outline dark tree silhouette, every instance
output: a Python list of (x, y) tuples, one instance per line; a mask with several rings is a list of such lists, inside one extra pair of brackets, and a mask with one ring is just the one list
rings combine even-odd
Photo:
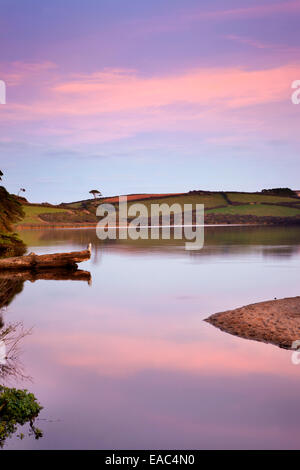
[(93, 195), (96, 200), (97, 196), (101, 196), (102, 195), (100, 191), (95, 189), (92, 190), (88, 192)]

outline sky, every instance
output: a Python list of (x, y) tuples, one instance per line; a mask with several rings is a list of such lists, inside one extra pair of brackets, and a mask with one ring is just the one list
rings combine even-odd
[(105, 196), (118, 194), (180, 192), (198, 189), (255, 191), (273, 187), (289, 187), (300, 190), (300, 105), (292, 104), (292, 82), (300, 79), (300, 0), (213, 0), (209, 2), (199, 0), (52, 0), (0, 0), (0, 79), (6, 83), (6, 104), (0, 104), (0, 168), (4, 173), (3, 184), (14, 194), (21, 187), (26, 189), (26, 197), (33, 202), (45, 201), (55, 203), (86, 199), (91, 189), (100, 189)]

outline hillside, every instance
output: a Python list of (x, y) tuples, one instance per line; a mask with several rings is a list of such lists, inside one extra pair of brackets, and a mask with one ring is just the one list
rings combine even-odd
[[(144, 194), (128, 195), (128, 206), (138, 201), (146, 205), (150, 214), (150, 204), (170, 204), (179, 203), (183, 208), (183, 204), (205, 204), (205, 222), (211, 224), (229, 223), (228, 224), (240, 223), (280, 225), (300, 224), (300, 198), (291, 191), (268, 190), (259, 193), (227, 192), (192, 191), (188, 193), (164, 194)], [(84, 200), (71, 203), (63, 203), (57, 206), (47, 204), (43, 205), (24, 203), (23, 208), (25, 217), (19, 225), (23, 227), (37, 226), (41, 227), (54, 226), (84, 226), (95, 225), (98, 220), (96, 216), (96, 209), (99, 204), (104, 203), (114, 204), (117, 209), (118, 196), (105, 198)]]

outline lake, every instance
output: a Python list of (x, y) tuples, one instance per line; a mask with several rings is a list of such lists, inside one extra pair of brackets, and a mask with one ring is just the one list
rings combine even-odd
[(92, 259), (79, 267), (92, 273), (92, 282), (47, 280), (27, 281), (3, 314), (4, 323), (23, 322), (25, 330), (32, 328), (32, 333), (22, 339), (21, 358), (24, 373), (33, 379), (11, 379), (10, 385), (31, 390), (44, 407), (36, 423), (43, 431), (44, 437), (38, 440), (27, 436), (22, 440), (15, 437), (6, 441), (5, 449), (222, 449), (299, 448), (300, 418), (300, 366), (292, 365), (290, 352), (271, 345), (243, 339), (223, 332), (203, 321), (211, 314), (260, 301), (299, 295), (300, 245), (300, 228), (266, 227), (228, 227), (206, 227), (204, 248), (199, 251), (186, 251), (181, 241), (129, 240), (102, 242), (96, 238), (95, 229), (24, 230), (20, 233), (30, 250), (39, 254), (84, 249), (90, 241), (93, 245)]

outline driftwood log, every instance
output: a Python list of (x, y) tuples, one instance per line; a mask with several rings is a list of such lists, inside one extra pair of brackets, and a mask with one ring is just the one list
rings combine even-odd
[(0, 271), (15, 270), (15, 271), (24, 270), (36, 270), (54, 268), (65, 268), (75, 270), (77, 270), (77, 263), (89, 260), (91, 256), (91, 248), (89, 245), (89, 248), (83, 251), (64, 253), (58, 253), (42, 255), (38, 255), (34, 253), (24, 256), (15, 257), (0, 259)]

